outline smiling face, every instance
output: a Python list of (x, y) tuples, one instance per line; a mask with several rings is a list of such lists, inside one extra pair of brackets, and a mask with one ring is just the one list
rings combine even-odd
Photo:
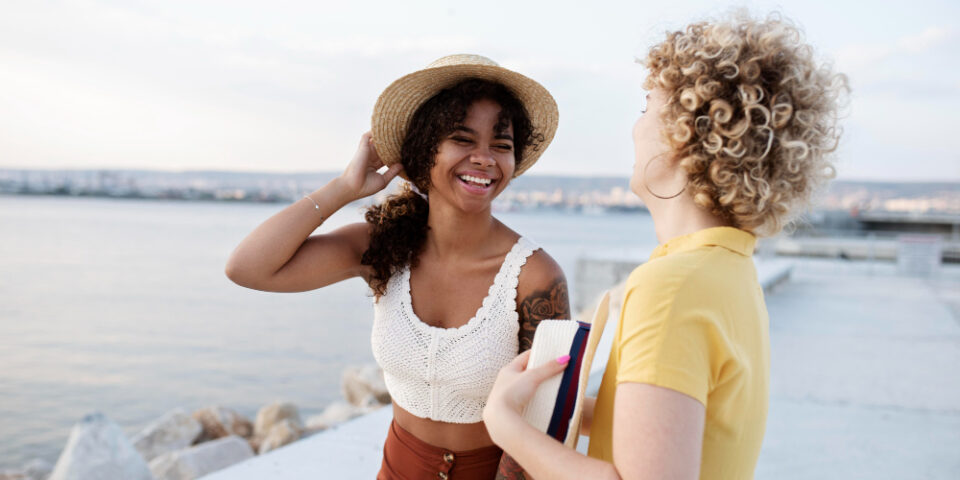
[(439, 197), (465, 212), (479, 212), (490, 209), (492, 201), (506, 187), (515, 170), (515, 155), (512, 126), (507, 122), (501, 122), (500, 116), (501, 106), (490, 100), (482, 99), (471, 104), (462, 123), (458, 124), (452, 133), (441, 139), (437, 149), (434, 165), (430, 172), (430, 198)]

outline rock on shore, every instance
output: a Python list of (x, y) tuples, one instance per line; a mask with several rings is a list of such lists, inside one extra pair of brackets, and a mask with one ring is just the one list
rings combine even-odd
[(342, 374), (341, 387), (344, 398), (348, 403), (357, 406), (371, 405), (373, 401), (381, 405), (389, 404), (391, 400), (383, 376), (382, 370), (375, 363), (362, 366), (351, 366), (346, 368)]
[(301, 427), (302, 423), (298, 408), (293, 403), (287, 402), (275, 402), (261, 408), (257, 413), (254, 430), (256, 436), (264, 436), (277, 424), (284, 420), (288, 420)]
[(343, 402), (334, 402), (326, 407), (326, 409), (320, 414), (309, 417), (306, 423), (306, 431), (311, 434), (322, 431), (344, 422), (382, 407), (379, 403), (374, 403), (358, 406)]
[(255, 421), (254, 434), (251, 444), (260, 455), (269, 451), (298, 440), (304, 431), (304, 427), (297, 406), (288, 402), (275, 402), (260, 408)]
[(301, 424), (290, 419), (285, 419), (272, 426), (267, 434), (262, 439), (259, 443), (257, 453), (262, 454), (293, 442), (300, 438), (304, 430)]
[(355, 417), (375, 410), (390, 402), (381, 370), (375, 365), (348, 367), (343, 373), (341, 386), (346, 402), (333, 402), (319, 415), (311, 417), (305, 427), (296, 404), (288, 402), (275, 402), (260, 408), (254, 423), (233, 410), (219, 406), (206, 407), (189, 414), (182, 408), (170, 411), (148, 425), (131, 440), (127, 439), (120, 428), (100, 413), (88, 415), (74, 427), (69, 440), (53, 470), (45, 461), (34, 461), (19, 469), (0, 472), (0, 480), (191, 480), (254, 456), (268, 452)]
[(67, 443), (57, 462), (49, 480), (110, 480), (114, 479), (135, 480), (153, 480), (149, 468), (141, 455), (126, 437), (120, 427), (100, 413), (95, 413), (86, 416), (74, 427)]
[(193, 480), (207, 474), (224, 468), (254, 456), (253, 452), (246, 440), (238, 436), (230, 436), (201, 444), (190, 448), (168, 453), (156, 458), (150, 463), (149, 468), (156, 480)]
[(231, 435), (235, 435), (249, 439), (253, 434), (253, 424), (245, 417), (231, 409), (220, 406), (211, 406), (196, 411), (191, 415), (202, 425), (202, 432), (194, 443), (201, 443)]
[(202, 431), (201, 424), (187, 413), (184, 409), (176, 409), (167, 413), (147, 426), (138, 434), (131, 439), (134, 446), (144, 458), (148, 462), (163, 454), (190, 446)]

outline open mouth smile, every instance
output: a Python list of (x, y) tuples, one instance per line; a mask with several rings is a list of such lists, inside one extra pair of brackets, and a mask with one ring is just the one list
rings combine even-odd
[(457, 177), (465, 182), (476, 185), (481, 186), (487, 186), (492, 183), (492, 179), (486, 178), (477, 177), (469, 175), (460, 175)]
[(495, 179), (465, 174), (459, 174), (457, 177), (462, 185), (468, 192), (475, 193), (486, 193), (496, 181)]

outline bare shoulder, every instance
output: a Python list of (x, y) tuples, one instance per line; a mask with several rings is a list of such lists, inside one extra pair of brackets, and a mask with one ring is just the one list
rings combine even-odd
[[(563, 271), (557, 262), (542, 248), (537, 248), (526, 260), (521, 270), (518, 278), (517, 297), (518, 304), (525, 297), (536, 291), (549, 289), (561, 282), (565, 293), (566, 290), (566, 280)], [(514, 245), (518, 242), (522, 235), (496, 220), (501, 230), (505, 244)]]
[(561, 282), (566, 286), (566, 280), (564, 272), (554, 258), (541, 248), (535, 251), (527, 258), (526, 263), (521, 270), (518, 280), (518, 299), (523, 297), (532, 292), (553, 287), (556, 283)]
[(567, 282), (564, 274), (558, 263), (546, 252), (541, 249), (533, 253), (528, 259), (518, 279), (517, 304), (520, 327), (518, 334), (519, 344), (521, 352), (530, 348), (537, 325), (543, 320), (552, 319), (571, 319)]

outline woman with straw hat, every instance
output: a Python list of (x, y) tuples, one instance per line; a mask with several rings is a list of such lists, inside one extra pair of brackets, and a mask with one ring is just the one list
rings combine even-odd
[(649, 208), (660, 243), (648, 262), (636, 268), (625, 283), (625, 294), (607, 365), (597, 398), (585, 408), (581, 430), (590, 436), (589, 457), (567, 448), (524, 423), (520, 415), (539, 383), (565, 368), (556, 361), (525, 370), (528, 355), (522, 355), (500, 372), (483, 415), (492, 439), (537, 479), (594, 479), (747, 479), (753, 477), (764, 434), (768, 401), (769, 357), (768, 315), (751, 256), (758, 236), (778, 233), (832, 174), (831, 156), (838, 143), (837, 107), (845, 89), (845, 78), (815, 60), (797, 27), (776, 16), (757, 21), (741, 14), (724, 21), (697, 23), (671, 33), (643, 59), (650, 72), (644, 86), (649, 92), (647, 108), (632, 128), (635, 156), (631, 188)]
[[(497, 371), (530, 345), (537, 323), (546, 318), (569, 318), (566, 281), (561, 269), (547, 253), (491, 216), (491, 204), (512, 179), (530, 168), (551, 141), (559, 121), (555, 101), (543, 86), (478, 55), (452, 55), (393, 82), (377, 100), (372, 120), (372, 131), (363, 135), (355, 157), (339, 177), (265, 221), (243, 240), (231, 256), (226, 269), (229, 278), (242, 286), (267, 291), (305, 291), (358, 276), (369, 284), (375, 296), (372, 346), (393, 400), (394, 417), (385, 444), (380, 478), (494, 478), (502, 451), (492, 443), (480, 416)], [(366, 211), (366, 222), (349, 225), (324, 234), (310, 235), (330, 215), (348, 203), (381, 191), (398, 174), (408, 180), (400, 192)]]

